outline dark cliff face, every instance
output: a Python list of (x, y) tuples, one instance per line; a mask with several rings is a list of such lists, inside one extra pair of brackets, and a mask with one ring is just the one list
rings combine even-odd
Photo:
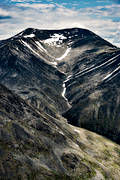
[[(119, 91), (120, 87), (119, 74), (120, 49), (114, 46), (88, 30), (78, 28), (58, 30), (39, 30), (30, 28), (9, 39), (0, 42), (0, 146), (0, 178), (10, 179), (11, 175), (15, 179), (65, 179), (89, 179), (93, 180), (100, 179), (119, 179), (120, 175), (120, 163), (119, 161), (120, 147), (108, 140), (98, 135), (83, 129), (78, 128), (74, 126), (81, 127), (105, 136), (119, 143), (120, 123), (120, 102)], [(117, 176), (114, 170), (115, 166), (117, 170)]]

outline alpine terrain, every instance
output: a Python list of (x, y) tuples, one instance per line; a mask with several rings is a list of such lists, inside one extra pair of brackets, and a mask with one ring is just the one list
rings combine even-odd
[(9, 39), (0, 41), (0, 180), (77, 180), (120, 180), (120, 87), (120, 49), (114, 46), (89, 30), (76, 28), (59, 30), (41, 30), (29, 28)]

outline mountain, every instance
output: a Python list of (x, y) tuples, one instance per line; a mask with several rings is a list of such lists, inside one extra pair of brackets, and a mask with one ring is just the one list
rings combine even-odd
[(120, 124), (119, 111), (120, 106), (119, 99), (119, 69), (120, 49), (107, 42), (92, 32), (88, 30), (78, 28), (58, 30), (41, 30), (30, 28), (9, 39), (0, 42), (0, 83), (2, 84), (39, 109), (43, 110), (50, 115), (56, 118), (62, 115), (67, 119), (70, 124), (88, 129), (89, 130), (96, 132), (109, 138), (119, 143)]
[[(1, 155), (0, 162), (0, 178), (11, 179), (36, 179), (69, 179), (89, 179), (93, 180), (104, 179), (113, 179), (118, 180), (120, 176), (120, 164), (119, 160), (120, 150), (120, 146), (105, 138), (94, 133), (95, 132), (108, 138), (120, 144), (119, 134), (120, 130), (119, 110), (120, 106), (119, 87), (119, 71), (120, 49), (106, 41), (89, 30), (76, 28), (59, 30), (41, 30), (29, 28), (6, 40), (0, 41), (0, 145), (0, 151)], [(81, 127), (86, 129), (78, 128)]]

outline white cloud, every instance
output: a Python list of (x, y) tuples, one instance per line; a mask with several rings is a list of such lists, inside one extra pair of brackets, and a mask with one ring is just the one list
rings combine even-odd
[[(42, 29), (57, 29), (75, 27), (85, 28), (89, 29), (93, 31), (104, 38), (117, 45), (120, 44), (119, 41), (120, 37), (118, 32), (120, 31), (120, 22), (114, 22), (111, 17), (115, 17), (115, 14), (119, 16), (120, 8), (120, 6), (118, 5), (104, 6), (106, 7), (99, 6), (93, 9), (94, 8), (85, 8), (77, 10), (73, 9), (69, 9), (63, 6), (64, 5), (54, 4), (49, 4), (35, 3), (31, 4), (27, 3), (18, 3), (16, 7), (12, 7), (6, 10), (2, 8), (0, 8), (0, 14), (3, 14), (8, 16), (12, 16), (12, 19), (7, 20), (7, 22), (2, 20), (0, 24), (0, 39), (8, 38), (9, 37), (14, 35), (18, 33), (26, 28), (30, 27)], [(105, 8), (105, 10), (103, 9), (101, 8)]]
[(8, 11), (1, 8), (0, 9), (0, 15), (4, 16), (8, 16), (9, 14), (9, 12)]
[(22, 7), (32, 8), (39, 9), (44, 9), (49, 8), (53, 8), (56, 6), (53, 4), (40, 4), (36, 3), (32, 4), (26, 3), (27, 4), (22, 3), (24, 4), (21, 3), (19, 4), (18, 4), (15, 6)]

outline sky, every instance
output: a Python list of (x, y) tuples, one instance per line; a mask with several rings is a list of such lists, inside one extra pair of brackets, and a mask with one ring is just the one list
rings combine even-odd
[(115, 45), (120, 47), (120, 0), (30, 0), (0, 0), (0, 40), (8, 38), (20, 32), (29, 27), (41, 29), (60, 29), (76, 27), (88, 29), (92, 31)]

